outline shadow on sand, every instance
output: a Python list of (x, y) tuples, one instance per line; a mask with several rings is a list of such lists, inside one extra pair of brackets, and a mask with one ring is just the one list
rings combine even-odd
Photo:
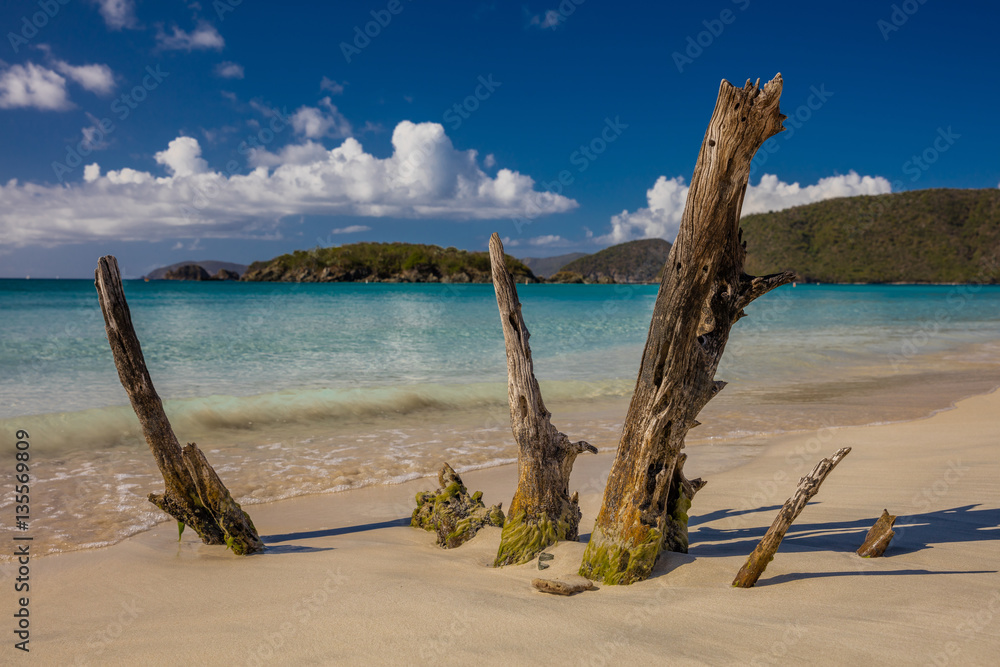
[[(894, 527), (896, 534), (886, 552), (886, 558), (931, 548), (935, 544), (991, 540), (1000, 540), (1000, 508), (976, 509), (980, 505), (967, 505), (934, 512), (899, 516)], [(853, 551), (860, 546), (868, 530), (879, 516), (877, 512), (872, 516), (852, 521), (823, 523), (794, 523), (782, 542), (780, 550), (788, 552), (821, 550), (843, 552)], [(748, 555), (766, 531), (768, 527), (738, 528), (719, 528), (706, 524), (750, 513), (744, 512), (721, 511), (691, 519), (691, 554), (704, 557)], [(769, 506), (752, 512), (776, 512), (781, 506)]]
[[(1000, 539), (1000, 508), (975, 509), (980, 505), (967, 505), (944, 510), (898, 517), (894, 529), (896, 534), (885, 555), (889, 557), (911, 553), (942, 544)], [(767, 527), (740, 528), (715, 527), (708, 524), (747, 514), (761, 512), (775, 513), (781, 507), (776, 505), (746, 512), (724, 510), (691, 519), (691, 546), (688, 557), (748, 556), (766, 532)], [(878, 515), (867, 518), (842, 522), (793, 524), (781, 544), (779, 552), (828, 551), (850, 553), (858, 548)], [(772, 585), (805, 579), (843, 576), (973, 574), (996, 573), (995, 569), (970, 571), (910, 569), (888, 570), (861, 570), (854, 569), (837, 572), (790, 573), (762, 579), (757, 586)], [(653, 576), (660, 576), (674, 568), (659, 571), (659, 565)]]
[[(408, 526), (411, 520), (408, 516), (403, 518), (375, 523), (364, 524), (353, 526), (302, 532), (263, 536), (262, 540), (268, 547), (268, 552), (273, 553), (312, 550), (321, 550), (313, 547), (299, 547), (291, 545), (284, 547), (273, 547), (269, 545), (285, 542), (300, 540), (322, 538), (375, 530), (391, 527)], [(278, 551), (283, 548), (287, 551)]]

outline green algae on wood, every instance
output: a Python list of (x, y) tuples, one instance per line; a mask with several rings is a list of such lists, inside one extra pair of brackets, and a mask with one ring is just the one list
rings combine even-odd
[(440, 488), (435, 492), (418, 492), (415, 499), (417, 506), (411, 517), (411, 526), (437, 533), (437, 543), (444, 548), (454, 548), (471, 539), (484, 526), (504, 527), (505, 519), (500, 503), (488, 508), (482, 501), (482, 492), (477, 492), (470, 496), (460, 477), (446, 462), (439, 474)]
[(630, 547), (623, 547), (620, 540), (608, 540), (596, 527), (587, 546), (579, 574), (593, 580), (612, 585), (628, 585), (648, 578), (663, 547), (663, 536), (657, 529), (649, 529), (645, 536)]
[(495, 566), (517, 565), (529, 562), (547, 547), (559, 541), (576, 541), (579, 516), (568, 519), (553, 519), (544, 513), (529, 519), (524, 511), (515, 516), (511, 516), (505, 524), (501, 537), (501, 541), (495, 561)]

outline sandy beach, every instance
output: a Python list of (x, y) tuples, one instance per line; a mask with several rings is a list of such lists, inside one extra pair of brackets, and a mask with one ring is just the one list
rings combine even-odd
[[(847, 664), (851, 663), (992, 664), (1000, 651), (1000, 497), (996, 418), (1000, 411), (1000, 392), (970, 398), (927, 419), (887, 425), (822, 430), (774, 437), (752, 461), (724, 471), (714, 444), (689, 446), (691, 474), (706, 474), (709, 483), (693, 503), (690, 555), (664, 554), (652, 578), (628, 587), (605, 586), (567, 598), (535, 592), (529, 582), (540, 574), (535, 563), (501, 569), (489, 568), (501, 531), (490, 527), (455, 551), (435, 547), (432, 534), (407, 526), (415, 492), (432, 486), (430, 479), (252, 506), (252, 517), (269, 547), (264, 555), (239, 559), (220, 547), (204, 547), (189, 530), (178, 544), (175, 524), (168, 523), (108, 548), (50, 556), (33, 561), (31, 573), (31, 656), (43, 664), (613, 664), (653, 660), (674, 664)], [(756, 588), (732, 589), (732, 578), (802, 474), (843, 445), (853, 448), (794, 526)], [(581, 489), (582, 533), (590, 533), (612, 454), (579, 458), (571, 486)], [(464, 474), (469, 489), (484, 490), (484, 501), (508, 504), (516, 483), (513, 465)], [(896, 536), (884, 558), (864, 560), (853, 553), (883, 508), (897, 515)], [(549, 550), (556, 556), (542, 576), (556, 578), (576, 572), (588, 534), (578, 543), (561, 543)]]

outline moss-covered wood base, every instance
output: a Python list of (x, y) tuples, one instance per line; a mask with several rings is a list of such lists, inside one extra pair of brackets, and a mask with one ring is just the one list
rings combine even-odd
[(417, 506), (411, 518), (411, 526), (437, 533), (437, 543), (444, 548), (454, 548), (471, 539), (483, 526), (490, 525), (503, 528), (505, 520), (500, 504), (487, 508), (481, 500), (482, 493), (469, 494), (459, 475), (453, 470), (449, 464), (445, 463), (439, 475), (440, 488), (435, 492), (419, 492), (416, 496)]
[[(647, 578), (651, 573), (662, 551), (687, 553), (689, 545), (688, 530), (688, 512), (693, 501), (683, 490), (672, 498), (668, 506), (668, 514), (662, 530), (648, 526), (639, 539), (623, 540), (614, 540), (604, 535), (596, 525), (583, 557), (580, 572), (582, 576), (611, 585), (627, 585)], [(705, 483), (697, 479), (693, 485), (697, 490)]]
[(578, 537), (578, 529), (581, 513), (574, 497), (562, 516), (553, 518), (545, 514), (529, 518), (524, 511), (510, 517), (504, 526), (497, 556), (493, 564), (497, 567), (527, 563), (547, 547), (561, 541), (576, 541)]
[(179, 522), (179, 538), (185, 525), (190, 526), (199, 536), (205, 544), (216, 545), (224, 544), (237, 555), (247, 555), (263, 552), (265, 548), (249, 516), (232, 496), (216, 474), (196, 444), (190, 442), (182, 451), (182, 458), (191, 477), (195, 491), (192, 495), (182, 497), (168, 491), (163, 494), (148, 494), (148, 500)]
[(626, 585), (648, 578), (663, 547), (663, 536), (657, 529), (649, 529), (645, 536), (636, 543), (624, 545), (603, 535), (598, 528), (595, 528), (584, 554), (583, 563), (579, 572), (582, 576), (611, 585)]

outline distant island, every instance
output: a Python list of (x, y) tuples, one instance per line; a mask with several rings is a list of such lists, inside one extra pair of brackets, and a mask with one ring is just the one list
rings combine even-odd
[[(1000, 189), (931, 189), (891, 194), (832, 199), (775, 212), (745, 216), (741, 221), (747, 246), (746, 271), (756, 275), (794, 269), (804, 282), (860, 283), (1000, 283)], [(414, 282), (491, 283), (489, 254), (428, 245), (401, 243), (360, 243), (295, 252), (247, 266), (214, 261), (184, 262), (150, 272), (148, 279), (214, 280), (229, 279), (288, 282)], [(578, 253), (520, 260), (507, 256), (507, 266), (519, 283), (657, 283), (672, 245), (663, 239), (645, 239), (616, 245), (589, 255)]]
[(144, 278), (148, 280), (239, 280), (247, 268), (247, 265), (213, 260), (193, 260), (180, 262), (152, 270)]
[[(251, 263), (242, 279), (246, 281), (306, 282), (474, 283), (488, 283), (492, 281), (489, 254), (422, 244), (370, 242), (292, 252), (267, 261)], [(540, 282), (533, 272), (519, 260), (507, 255), (505, 264), (518, 283)]]
[(547, 278), (559, 271), (562, 267), (579, 258), (588, 256), (588, 253), (576, 252), (556, 256), (536, 258), (538, 257), (527, 257), (521, 258), (522, 262), (531, 269), (534, 274), (540, 278)]

